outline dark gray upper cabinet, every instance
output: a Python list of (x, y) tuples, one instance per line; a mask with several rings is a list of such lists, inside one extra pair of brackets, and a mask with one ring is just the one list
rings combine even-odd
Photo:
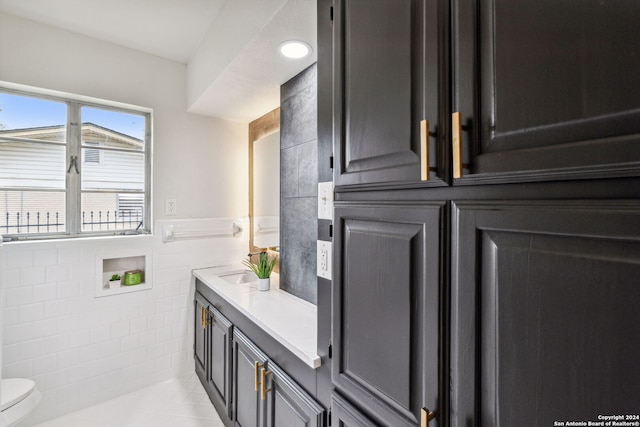
[[(423, 407), (438, 413), (440, 376), (439, 370), (443, 338), (439, 333), (443, 295), (441, 275), (441, 249), (444, 203), (435, 203), (387, 205), (383, 203), (336, 203), (334, 245), (337, 255), (334, 260), (332, 381), (343, 393), (368, 410), (382, 425), (415, 426), (419, 421)], [(439, 425), (437, 419), (430, 423), (431, 427)]]
[(456, 183), (529, 181), (640, 175), (640, 85), (637, 78), (640, 73), (640, 2), (634, 0), (602, 1), (595, 0), (558, 2), (529, 0), (516, 2), (498, 1), (455, 0), (452, 4), (452, 79), (453, 111), (460, 112), (464, 178)]
[[(397, 187), (445, 185), (453, 174), (455, 184), (502, 183), (631, 176), (640, 176), (640, 88), (635, 77), (640, 74), (640, 4), (636, 0), (563, 2), (544, 2), (529, 0), (525, 2), (454, 0), (451, 4), (429, 0), (334, 0), (333, 99), (334, 182), (337, 188)], [(429, 150), (421, 150), (421, 120), (429, 120)], [(421, 155), (428, 152), (429, 181), (421, 181)], [(459, 113), (459, 121), (452, 120), (452, 113)], [(462, 178), (456, 172), (460, 165)]]
[[(419, 0), (335, 0), (333, 13), (334, 45), (333, 55), (334, 73), (334, 180), (337, 187), (357, 184), (392, 185), (409, 182), (424, 185), (443, 185), (442, 179), (444, 153), (436, 149), (438, 135), (442, 138), (440, 119), (441, 86), (437, 80), (443, 76), (439, 73), (439, 45), (442, 41), (438, 4), (444, 8), (442, 2)], [(428, 120), (430, 136), (424, 136), (430, 142), (428, 151), (421, 148), (421, 120)], [(428, 173), (429, 181), (422, 181), (421, 168), (423, 154), (429, 153), (428, 166), (435, 171)]]
[(601, 414), (637, 414), (640, 394), (637, 347), (640, 340), (638, 309), (640, 303), (640, 203), (625, 201), (457, 203), (453, 213), (451, 380), (451, 427), (491, 426), (549, 426), (560, 420), (596, 421)]

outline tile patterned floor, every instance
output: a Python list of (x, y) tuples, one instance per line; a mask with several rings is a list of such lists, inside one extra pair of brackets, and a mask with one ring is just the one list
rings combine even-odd
[(186, 376), (170, 380), (117, 398), (40, 424), (36, 427), (224, 427), (224, 426), (194, 372)]

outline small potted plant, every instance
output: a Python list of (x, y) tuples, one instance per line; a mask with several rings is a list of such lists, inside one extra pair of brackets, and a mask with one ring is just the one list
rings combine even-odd
[(248, 260), (243, 260), (243, 264), (251, 269), (255, 273), (258, 278), (258, 291), (267, 291), (270, 287), (270, 276), (278, 260), (277, 256), (270, 257), (267, 252), (261, 252), (259, 255), (258, 262), (255, 264), (251, 262), (251, 253)]
[(110, 279), (108, 285), (110, 289), (112, 289), (120, 286), (121, 282), (121, 276), (117, 274), (113, 274)]

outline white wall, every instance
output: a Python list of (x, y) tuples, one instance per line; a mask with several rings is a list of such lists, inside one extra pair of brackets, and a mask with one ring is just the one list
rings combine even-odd
[[(2, 311), (3, 377), (19, 376), (34, 378), (43, 393), (43, 401), (24, 425), (28, 426), (172, 376), (191, 368), (189, 322), (193, 289), (190, 276), (190, 268), (236, 261), (245, 253), (248, 246), (245, 238), (205, 239), (164, 244), (158, 237), (135, 237), (3, 244), (0, 268)], [(186, 66), (100, 41), (0, 13), (0, 80), (152, 108), (154, 113), (153, 134), (153, 218), (164, 219), (164, 201), (168, 198), (178, 199), (178, 218), (246, 217), (247, 213), (247, 126), (186, 113)], [(96, 255), (104, 251), (117, 252), (119, 248), (151, 252), (154, 262), (154, 289), (117, 296), (94, 298)]]

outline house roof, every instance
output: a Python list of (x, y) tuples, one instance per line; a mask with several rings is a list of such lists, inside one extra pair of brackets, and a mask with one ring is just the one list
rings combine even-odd
[[(82, 138), (83, 142), (113, 147), (140, 149), (144, 148), (144, 141), (126, 134), (89, 122), (84, 122), (81, 126)], [(0, 130), (0, 137), (5, 137), (24, 138), (51, 141), (64, 141), (66, 137), (66, 125), (49, 126), (4, 130)]]

